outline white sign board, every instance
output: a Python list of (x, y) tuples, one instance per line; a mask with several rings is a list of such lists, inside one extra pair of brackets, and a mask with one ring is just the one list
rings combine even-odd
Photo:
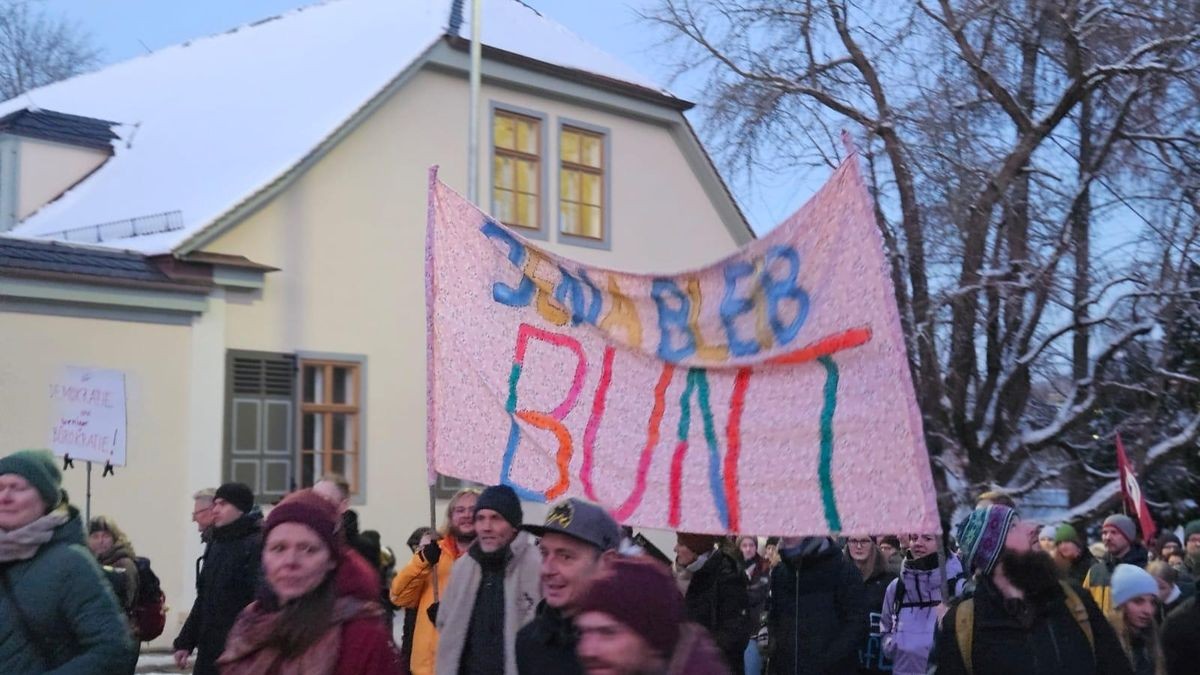
[(118, 467), (126, 465), (126, 403), (124, 374), (118, 371), (68, 367), (49, 386), (52, 420), (51, 425), (50, 446), (53, 454), (85, 461), (106, 462)]

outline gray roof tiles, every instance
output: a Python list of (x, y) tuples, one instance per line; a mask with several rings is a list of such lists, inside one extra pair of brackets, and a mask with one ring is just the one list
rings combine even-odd
[(175, 283), (148, 257), (141, 254), (122, 251), (109, 251), (63, 244), (7, 237), (0, 237), (0, 273), (26, 271), (91, 276), (115, 280), (158, 283)]
[(60, 142), (112, 152), (111, 141), (119, 137), (111, 130), (116, 123), (83, 116), (61, 113), (48, 110), (22, 109), (0, 118), (0, 133), (11, 133), (15, 135)]

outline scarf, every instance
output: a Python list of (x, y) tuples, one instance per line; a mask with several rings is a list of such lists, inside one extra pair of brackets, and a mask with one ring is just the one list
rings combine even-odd
[(267, 672), (276, 675), (333, 675), (338, 664), (341, 650), (341, 624), (360, 618), (374, 618), (382, 620), (382, 609), (374, 602), (351, 597), (341, 597), (336, 600), (326, 632), (298, 656), (285, 660), (277, 647), (270, 643), (283, 612), (265, 612), (258, 600), (241, 613), (226, 642), (225, 650), (218, 660), (222, 675), (260, 675)]
[(49, 542), (57, 529), (68, 521), (70, 516), (67, 507), (64, 505), (22, 527), (9, 531), (0, 530), (0, 563), (6, 563), (27, 560), (33, 557), (43, 545)]

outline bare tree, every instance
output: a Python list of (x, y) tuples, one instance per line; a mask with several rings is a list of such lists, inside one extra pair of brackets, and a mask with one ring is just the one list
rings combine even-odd
[[(1150, 356), (1151, 381), (1128, 381), (1129, 371), (1114, 366), (1130, 347), (1161, 338), (1173, 315), (1198, 301), (1187, 272), (1200, 255), (1200, 135), (1194, 111), (1200, 103), (1200, 5), (1191, 0), (923, 0), (894, 4), (845, 0), (665, 0), (649, 18), (670, 30), (682, 70), (703, 70), (708, 76), (706, 129), (733, 168), (832, 163), (838, 151), (830, 129), (857, 129), (879, 207), (875, 213), (887, 246), (935, 473), (953, 508), (965, 508), (982, 489), (1000, 488), (1019, 496), (1072, 471), (1094, 481), (1094, 494), (1065, 516), (1086, 516), (1111, 504), (1119, 489), (1108, 473), (1092, 465), (1098, 449), (1109, 448), (1117, 428), (1137, 432), (1149, 468), (1196, 448), (1200, 411), (1175, 407), (1166, 416), (1162, 392), (1196, 384), (1165, 366), (1166, 349)], [(1122, 415), (1098, 416), (1133, 386), (1151, 401)]]
[(0, 100), (7, 100), (29, 90), (84, 72), (98, 62), (99, 51), (92, 46), (90, 37), (65, 19), (52, 17), (36, 6), (38, 0), (0, 0)]

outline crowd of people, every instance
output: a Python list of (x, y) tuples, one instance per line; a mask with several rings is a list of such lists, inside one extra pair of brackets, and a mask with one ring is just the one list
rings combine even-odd
[[(235, 482), (195, 493), (192, 516), (206, 550), (196, 564), (196, 599), (174, 643), (176, 665), (201, 675), (578, 675), (770, 675), (1051, 673), (1169, 675), (1200, 672), (1200, 611), (1195, 595), (1200, 572), (1200, 520), (1185, 525), (1182, 538), (1167, 533), (1146, 547), (1132, 518), (1116, 513), (1101, 523), (1099, 541), (1089, 547), (1084, 524), (1044, 524), (1021, 518), (1018, 504), (991, 492), (955, 527), (936, 533), (769, 538), (677, 532), (673, 558), (621, 525), (600, 505), (573, 497), (553, 505), (542, 524), (525, 524), (521, 501), (508, 485), (462, 490), (449, 502), (441, 529), (417, 528), (407, 542), (411, 558), (401, 562), (372, 531), (360, 531), (344, 478), (327, 476), (268, 508), (258, 505), (250, 488)], [(61, 472), (47, 451), (22, 451), (0, 458), (0, 618), (0, 673), (127, 674), (135, 671), (139, 644), (157, 634), (137, 611), (154, 579), (115, 519), (100, 515), (85, 523), (61, 487)]]

